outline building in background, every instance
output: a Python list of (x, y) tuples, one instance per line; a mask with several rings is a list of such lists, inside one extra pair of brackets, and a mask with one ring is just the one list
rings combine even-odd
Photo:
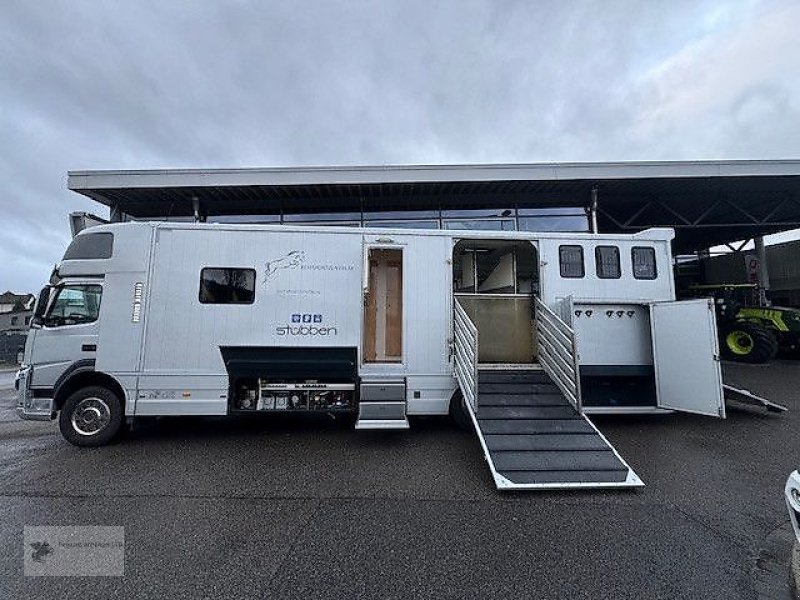
[(34, 294), (16, 294), (10, 291), (0, 294), (0, 314), (7, 313), (14, 311), (32, 310), (35, 299)]
[(703, 282), (710, 285), (722, 284), (754, 283), (768, 288), (768, 298), (775, 305), (781, 306), (800, 307), (800, 240), (795, 240), (765, 247), (769, 282), (761, 281), (759, 259), (754, 249), (705, 257), (701, 259)]
[(0, 364), (7, 363), (13, 364), (17, 362), (17, 355), (24, 348), (26, 336), (28, 331), (33, 313), (35, 298), (32, 294), (15, 294), (8, 291), (0, 295)]

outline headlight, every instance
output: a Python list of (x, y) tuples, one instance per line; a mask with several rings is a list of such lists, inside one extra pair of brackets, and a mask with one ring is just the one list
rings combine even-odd
[(796, 538), (800, 543), (800, 473), (793, 471), (788, 478), (785, 487), (785, 499), (793, 529), (795, 533)]

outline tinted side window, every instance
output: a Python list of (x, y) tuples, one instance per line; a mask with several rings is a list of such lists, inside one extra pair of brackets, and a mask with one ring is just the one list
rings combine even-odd
[(620, 255), (618, 246), (596, 246), (595, 251), (596, 273), (598, 278), (605, 279), (616, 279), (621, 277)]
[(634, 278), (639, 279), (656, 279), (657, 275), (655, 252), (654, 248), (648, 247), (634, 247), (632, 250), (632, 267)]
[(106, 259), (112, 257), (113, 247), (113, 234), (109, 232), (100, 232), (96, 233), (86, 233), (75, 236), (64, 254), (64, 259)]
[(256, 273), (254, 269), (244, 268), (205, 268), (201, 270), (199, 298), (201, 303), (220, 304), (249, 304), (254, 302)]
[(583, 278), (585, 275), (583, 247), (578, 245), (563, 245), (559, 247), (559, 260), (561, 277), (568, 278)]

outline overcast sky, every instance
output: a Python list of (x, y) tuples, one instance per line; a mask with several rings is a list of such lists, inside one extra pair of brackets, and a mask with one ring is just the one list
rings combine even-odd
[(0, 290), (36, 291), (46, 279), (70, 238), (66, 215), (75, 210), (100, 212), (102, 207), (66, 189), (66, 172), (71, 169), (414, 163), (578, 161), (750, 158), (800, 158), (800, 4), (799, 0), (681, 1), (574, 1), (430, 0), (294, 2), (188, 0), (184, 2), (4, 0), (0, 14), (0, 205)]

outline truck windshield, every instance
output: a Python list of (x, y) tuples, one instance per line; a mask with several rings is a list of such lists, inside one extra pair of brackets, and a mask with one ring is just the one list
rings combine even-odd
[(59, 287), (54, 290), (55, 295), (44, 318), (44, 324), (49, 327), (54, 327), (94, 322), (98, 317), (102, 293), (102, 287), (98, 285), (81, 284), (67, 285)]

